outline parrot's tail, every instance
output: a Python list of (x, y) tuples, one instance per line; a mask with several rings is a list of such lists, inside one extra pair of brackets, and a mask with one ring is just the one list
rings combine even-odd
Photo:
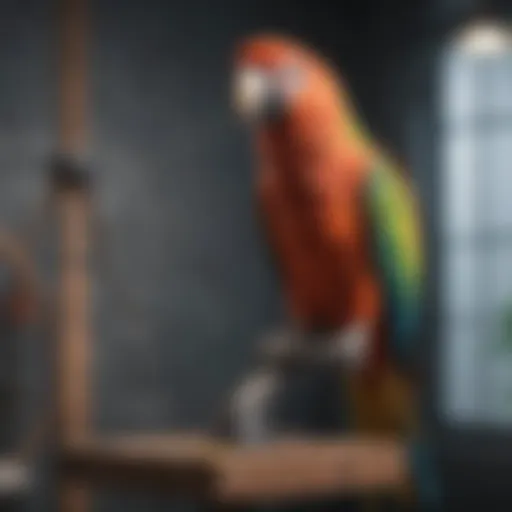
[(439, 470), (435, 455), (435, 451), (431, 441), (425, 436), (421, 436), (412, 441), (409, 452), (412, 483), (416, 500), (418, 510), (422, 512), (435, 512), (443, 510), (442, 503), (443, 496), (441, 484), (438, 471)]

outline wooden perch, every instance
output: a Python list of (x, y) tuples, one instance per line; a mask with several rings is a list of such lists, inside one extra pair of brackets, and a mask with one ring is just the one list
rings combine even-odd
[(223, 502), (253, 502), (257, 501), (321, 497), (349, 494), (363, 494), (400, 488), (407, 481), (407, 472), (405, 451), (399, 443), (389, 440), (367, 439), (355, 437), (335, 440), (297, 440), (277, 442), (261, 448), (232, 448), (218, 461), (216, 497)]
[(127, 436), (113, 437), (105, 436), (95, 440), (76, 441), (64, 446), (63, 461), (63, 470), (67, 475), (92, 485), (148, 489), (172, 493), (199, 496), (211, 493), (215, 475), (215, 463), (220, 447), (204, 438), (195, 438), (191, 436)]
[(85, 440), (67, 445), (63, 457), (64, 469), (84, 483), (146, 489), (205, 498), (226, 504), (254, 503), (270, 500), (299, 499), (397, 489), (407, 481), (407, 470), (404, 451), (400, 443), (390, 440), (351, 438), (316, 440), (300, 439), (279, 441), (260, 447), (238, 447), (217, 442), (207, 437), (175, 436), (140, 436), (113, 438), (105, 437), (95, 440)]

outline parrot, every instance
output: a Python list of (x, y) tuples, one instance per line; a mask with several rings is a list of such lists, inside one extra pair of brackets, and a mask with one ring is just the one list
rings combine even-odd
[[(288, 318), (294, 330), (312, 335), (307, 338), (311, 356), (325, 344), (325, 333), (334, 333), (336, 351), (346, 362), (340, 381), (348, 396), (350, 427), (356, 432), (403, 435), (410, 455), (411, 483), (401, 490), (400, 499), (433, 509), (440, 500), (439, 487), (415, 391), (415, 361), (424, 303), (426, 263), (419, 201), (411, 179), (404, 168), (375, 140), (364, 125), (350, 96), (348, 85), (332, 63), (311, 47), (291, 37), (278, 34), (257, 34), (246, 38), (236, 46), (233, 61), (232, 101), (237, 114), (249, 127), (256, 161), (254, 184), (258, 214), (280, 278)], [(247, 407), (248, 397), (268, 395), (272, 380), (260, 375), (239, 399), (240, 408)], [(254, 416), (250, 426), (256, 429)]]

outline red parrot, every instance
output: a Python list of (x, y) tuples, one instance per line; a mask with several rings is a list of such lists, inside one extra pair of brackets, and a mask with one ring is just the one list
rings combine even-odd
[(338, 329), (345, 326), (365, 325), (370, 327), (371, 352), (368, 366), (377, 374), (394, 348), (393, 358), (405, 359), (418, 323), (421, 303), (423, 262), (416, 201), (410, 185), (396, 166), (361, 129), (344, 85), (328, 64), (304, 46), (282, 38), (261, 36), (245, 41), (236, 54), (236, 103), (242, 114), (257, 121), (255, 130), (258, 164), (256, 183), (258, 200), (267, 235), (277, 257), (291, 317), (305, 330)]
[(236, 50), (234, 68), (234, 97), (236, 110), (253, 128), (256, 159), (256, 194), (265, 232), (275, 255), (291, 321), (304, 332), (339, 332), (340, 350), (359, 357), (359, 364), (343, 375), (352, 403), (353, 428), (365, 431), (410, 434), (419, 426), (409, 374), (418, 334), (422, 303), (424, 262), (418, 208), (411, 184), (398, 165), (378, 146), (361, 126), (344, 82), (328, 62), (303, 44), (281, 36), (263, 35), (246, 39)]

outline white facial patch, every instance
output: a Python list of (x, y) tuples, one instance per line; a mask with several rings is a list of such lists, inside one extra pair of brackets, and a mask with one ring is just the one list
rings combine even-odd
[(234, 105), (237, 112), (244, 118), (254, 118), (262, 107), (268, 94), (269, 88), (269, 82), (268, 78), (264, 72), (256, 68), (246, 68), (236, 73), (234, 81)]

